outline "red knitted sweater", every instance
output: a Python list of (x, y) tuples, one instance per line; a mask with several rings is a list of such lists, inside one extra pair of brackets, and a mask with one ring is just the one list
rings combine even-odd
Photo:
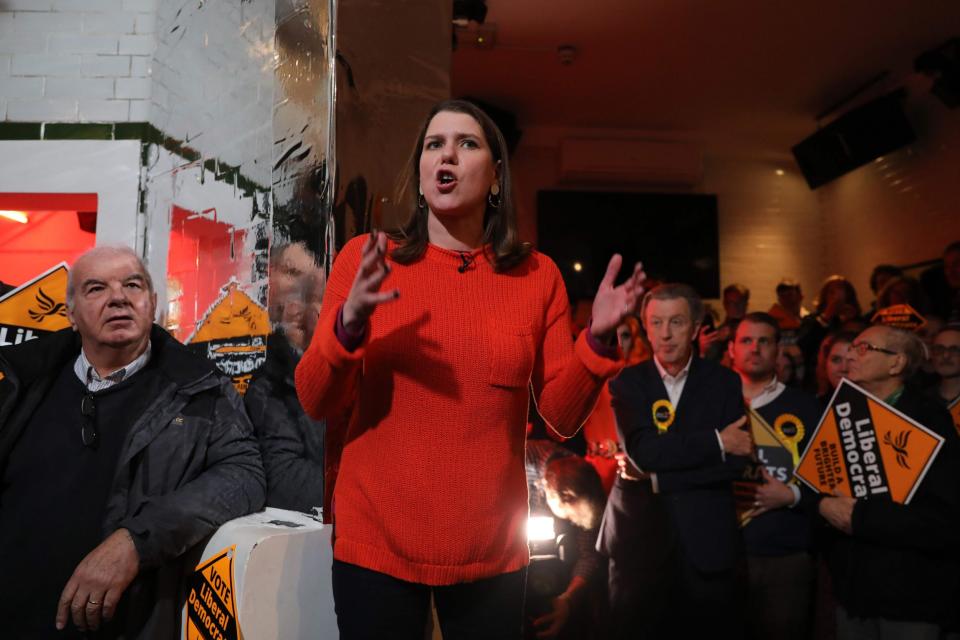
[(327, 285), (317, 330), (295, 373), (296, 389), (306, 412), (315, 418), (349, 415), (344, 432), (327, 435), (344, 443), (334, 495), (335, 558), (412, 582), (441, 585), (475, 580), (522, 568), (528, 561), (525, 525), (528, 508), (524, 462), (525, 428), (531, 381), (541, 414), (558, 432), (573, 434), (594, 406), (601, 385), (619, 370), (621, 363), (596, 355), (582, 334), (575, 344), (571, 339), (567, 295), (556, 264), (538, 252), (507, 273), (497, 274), (481, 250), (473, 251), (473, 263), (461, 274), (461, 253), (429, 245), (423, 257), (408, 266), (394, 263), (382, 289), (399, 288), (400, 298), (377, 307), (370, 320), (363, 346), (349, 353), (335, 337), (336, 316), (350, 290), (366, 235), (349, 241), (335, 261)]

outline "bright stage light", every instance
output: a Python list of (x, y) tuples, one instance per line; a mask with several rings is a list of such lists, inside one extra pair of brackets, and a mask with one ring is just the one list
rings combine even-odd
[(22, 211), (0, 210), (0, 216), (19, 223), (24, 224), (28, 224), (28, 219), (26, 213)]
[(534, 542), (539, 541), (554, 540), (556, 536), (554, 525), (554, 518), (547, 516), (529, 516), (527, 526), (527, 536), (529, 541)]

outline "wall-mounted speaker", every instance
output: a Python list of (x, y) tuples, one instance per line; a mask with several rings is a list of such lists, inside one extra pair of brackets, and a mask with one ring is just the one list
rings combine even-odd
[(901, 107), (906, 92), (901, 89), (853, 109), (793, 147), (792, 151), (799, 167), (812, 190), (880, 157), (915, 141), (916, 136)]
[(920, 54), (915, 60), (914, 65), (916, 71), (923, 73), (933, 78), (931, 92), (936, 96), (949, 108), (955, 108), (960, 106), (960, 38), (952, 38), (940, 46)]

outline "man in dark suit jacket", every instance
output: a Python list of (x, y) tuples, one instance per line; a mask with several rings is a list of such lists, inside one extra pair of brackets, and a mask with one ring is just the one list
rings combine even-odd
[(625, 460), (608, 502), (597, 548), (609, 558), (609, 580), (612, 627), (621, 638), (689, 637), (704, 632), (711, 637), (738, 637), (742, 635), (742, 556), (731, 481), (740, 477), (752, 449), (738, 376), (715, 363), (694, 357), (692, 346), (703, 316), (703, 304), (693, 289), (681, 284), (664, 284), (647, 293), (641, 314), (655, 357), (625, 371), (609, 385), (620, 438), (629, 459)]

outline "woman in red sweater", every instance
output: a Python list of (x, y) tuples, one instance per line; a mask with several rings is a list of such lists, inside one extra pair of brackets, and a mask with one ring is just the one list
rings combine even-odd
[(573, 343), (570, 338), (567, 294), (556, 265), (518, 240), (506, 146), (501, 133), (487, 115), (467, 101), (446, 101), (434, 107), (420, 132), (408, 172), (408, 192), (418, 194), (410, 221), (391, 239), (381, 232), (351, 239), (338, 256), (330, 273), (316, 333), (296, 370), (296, 388), (303, 407), (312, 416), (343, 424), (343, 431), (327, 435), (343, 443), (333, 501), (335, 529), (333, 587), (341, 638), (422, 638), (433, 593), (444, 638), (518, 638), (521, 632), (525, 566), (529, 563), (526, 536), (527, 498), (524, 459), (528, 390), (531, 383), (541, 416), (561, 435), (573, 435), (591, 410), (601, 387), (622, 366), (614, 338), (617, 325), (636, 307), (644, 276), (639, 264), (624, 284), (613, 287), (622, 259), (614, 255), (594, 300), (592, 325)]

